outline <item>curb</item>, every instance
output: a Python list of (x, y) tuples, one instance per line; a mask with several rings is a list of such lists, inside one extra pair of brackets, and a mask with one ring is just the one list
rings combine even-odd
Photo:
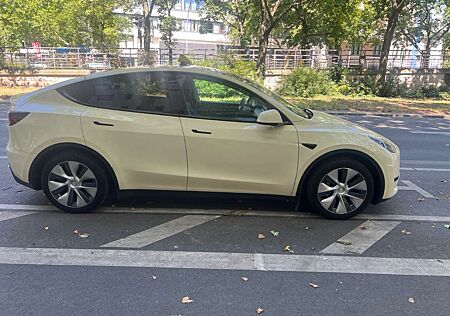
[(365, 116), (369, 116), (392, 117), (404, 117), (427, 118), (437, 118), (450, 119), (450, 115), (440, 114), (425, 114), (403, 113), (395, 113), (375, 112), (353, 111), (326, 111), (325, 109), (324, 113), (325, 112), (332, 115), (342, 115)]

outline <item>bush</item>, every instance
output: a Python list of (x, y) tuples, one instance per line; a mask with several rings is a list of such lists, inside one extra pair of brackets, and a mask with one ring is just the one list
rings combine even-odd
[(299, 67), (287, 75), (282, 77), (279, 92), (284, 95), (288, 96), (303, 97), (311, 97), (317, 95), (328, 95), (335, 94), (337, 88), (336, 83), (331, 80), (327, 72), (325, 71), (304, 67)]

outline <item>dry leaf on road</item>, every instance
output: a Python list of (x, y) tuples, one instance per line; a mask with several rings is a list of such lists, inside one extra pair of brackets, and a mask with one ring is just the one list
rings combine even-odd
[(82, 233), (84, 234), (79, 234), (79, 237), (84, 238), (88, 238), (89, 236), (89, 234), (87, 233)]
[(343, 245), (350, 245), (353, 243), (349, 241), (338, 240), (335, 242)]
[(260, 233), (258, 235), (258, 239), (265, 239), (265, 238), (264, 234)]
[(416, 303), (415, 302), (414, 298), (410, 297), (408, 298), (408, 302), (414, 304), (412, 303)]
[(184, 304), (188, 304), (193, 302), (192, 298), (191, 300), (189, 296), (184, 296), (181, 301), (183, 305)]
[(310, 282), (309, 285), (313, 288), (319, 288), (319, 285), (318, 285), (314, 283)]
[(406, 230), (407, 229), (403, 229), (401, 232), (402, 234), (406, 234), (407, 235), (411, 234), (411, 232)]
[(78, 234), (79, 232), (77, 229), (73, 231), (74, 234)]
[(263, 313), (264, 311), (264, 309), (260, 307), (259, 306), (256, 310), (256, 313), (259, 314)]
[(418, 202), (423, 202), (424, 200), (424, 198), (420, 197), (418, 198), (417, 199)]
[(248, 282), (248, 277), (241, 277), (242, 280), (246, 282), (247, 280)]
[(274, 236), (278, 236), (279, 234), (279, 232), (274, 230), (271, 230), (270, 233)]
[(283, 250), (286, 252), (293, 253), (295, 252), (289, 247), (291, 246), (287, 245), (286, 245)]
[(47, 226), (45, 226), (44, 229), (47, 230), (50, 228)]

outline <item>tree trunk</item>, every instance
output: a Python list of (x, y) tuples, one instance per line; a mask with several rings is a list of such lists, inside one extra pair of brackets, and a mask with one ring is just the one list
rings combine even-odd
[(423, 68), (428, 69), (429, 67), (430, 60), (431, 48), (431, 42), (429, 37), (428, 36), (426, 44), (425, 51), (422, 57), (423, 57), (423, 65), (422, 63)]
[(380, 56), (378, 69), (375, 81), (376, 87), (379, 92), (379, 94), (384, 95), (383, 87), (386, 81), (386, 77), (388, 60), (390, 49), (394, 36), (395, 31), (400, 14), (405, 5), (409, 4), (409, 0), (403, 0), (399, 2), (398, 0), (392, 0), (392, 6), (391, 10), (389, 14), (387, 27), (383, 39), (383, 43), (381, 52)]
[(151, 16), (154, 4), (154, 0), (151, 0), (150, 3), (146, 0), (142, 0), (143, 12), (143, 28), (144, 30), (143, 35), (144, 49), (144, 53), (143, 64), (146, 65), (151, 65), (153, 62), (151, 56), (151, 51), (150, 47), (151, 41)]
[(262, 25), (259, 37), (258, 46), (259, 44), (258, 53), (257, 64), (256, 66), (259, 74), (264, 78), (265, 76), (267, 51), (269, 42), (269, 36), (270, 32), (267, 30), (268, 28)]

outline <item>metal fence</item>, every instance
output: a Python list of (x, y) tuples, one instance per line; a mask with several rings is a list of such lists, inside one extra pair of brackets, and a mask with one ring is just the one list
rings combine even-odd
[[(103, 49), (79, 47), (47, 47), (31, 48), (0, 48), (0, 69), (80, 69), (103, 70), (115, 68), (141, 66), (144, 60), (143, 50), (136, 48), (109, 48)], [(356, 52), (348, 50), (339, 51), (323, 49), (289, 49), (269, 48), (266, 57), (266, 69), (270, 70), (281, 69), (291, 69), (302, 66), (322, 69), (337, 65), (347, 68), (377, 69), (379, 61), (379, 54), (373, 50), (360, 50)], [(415, 50), (390, 50), (388, 68), (407, 69), (431, 69), (450, 68), (450, 51), (434, 50), (428, 53)], [(238, 49), (227, 47), (218, 47), (214, 49), (174, 49), (173, 54), (174, 62), (182, 54), (189, 56), (192, 60), (198, 61), (214, 58), (225, 58), (225, 56), (233, 56), (243, 60), (256, 61), (258, 54), (258, 48)], [(154, 64), (162, 65), (169, 63), (169, 54), (167, 49), (151, 49), (151, 58)]]

